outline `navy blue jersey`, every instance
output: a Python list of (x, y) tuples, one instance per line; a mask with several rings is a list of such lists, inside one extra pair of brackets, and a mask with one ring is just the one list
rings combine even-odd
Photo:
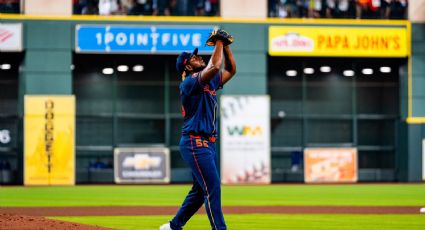
[(182, 105), (182, 112), (184, 119), (182, 130), (182, 134), (194, 134), (210, 136), (217, 136), (218, 126), (218, 102), (216, 92), (217, 90), (222, 88), (221, 71), (216, 74), (210, 82), (203, 84), (200, 79), (200, 72), (189, 75), (180, 83), (180, 94)]

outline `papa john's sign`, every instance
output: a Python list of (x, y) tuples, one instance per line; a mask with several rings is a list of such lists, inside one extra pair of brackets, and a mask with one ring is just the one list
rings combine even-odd
[(304, 151), (304, 179), (306, 183), (325, 183), (352, 182), (357, 182), (358, 176), (357, 149), (355, 148), (306, 148)]
[(22, 40), (22, 24), (20, 23), (9, 23), (11, 24), (0, 23), (0, 52), (21, 52), (23, 49)]
[(317, 56), (340, 57), (408, 57), (408, 31), (405, 26), (381, 27), (372, 27), (357, 25), (332, 26), (273, 26), (269, 27), (269, 54), (272, 56)]

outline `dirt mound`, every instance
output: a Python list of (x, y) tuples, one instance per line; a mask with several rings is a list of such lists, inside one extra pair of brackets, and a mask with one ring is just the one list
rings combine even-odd
[(62, 221), (55, 220), (51, 220), (43, 217), (37, 216), (27, 216), (15, 214), (0, 213), (0, 229), (20, 229), (55, 230), (59, 229), (82, 230), (104, 230), (109, 228), (86, 225)]

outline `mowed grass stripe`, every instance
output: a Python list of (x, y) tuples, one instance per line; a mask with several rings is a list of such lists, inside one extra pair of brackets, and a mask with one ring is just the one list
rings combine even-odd
[[(425, 184), (358, 184), (354, 185), (282, 185), (260, 186), (222, 186), (222, 198), (224, 206), (266, 206), (289, 205), (312, 206), (425, 206)], [(190, 185), (156, 185), (124, 186), (115, 185), (111, 186), (84, 186), (62, 187), (0, 187), (0, 206), (5, 207), (79, 206), (179, 206), (190, 189)]]
[[(305, 229), (342, 230), (364, 230), (371, 229), (400, 230), (407, 229), (411, 230), (422, 229), (425, 224), (425, 215), (279, 215), (249, 214), (245, 215), (224, 215), (229, 229), (239, 230), (289, 229), (294, 229), (301, 230)], [(151, 230), (157, 230), (159, 226), (169, 220), (171, 216), (122, 216), (118, 217), (50, 217), (54, 219), (100, 226), (126, 230), (136, 229)], [(195, 215), (184, 228), (188, 230), (201, 230), (208, 229), (209, 223), (206, 215)]]

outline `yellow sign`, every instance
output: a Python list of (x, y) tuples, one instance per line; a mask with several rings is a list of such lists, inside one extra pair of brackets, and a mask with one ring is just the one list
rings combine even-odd
[(357, 182), (357, 150), (354, 148), (306, 148), (304, 151), (304, 174), (305, 182), (317, 183), (324, 182)]
[(71, 185), (75, 184), (75, 96), (25, 96), (24, 136), (24, 185)]
[(315, 26), (271, 26), (269, 29), (269, 54), (272, 56), (312, 56), (345, 57), (408, 57), (408, 50), (407, 29), (403, 27), (343, 27)]

